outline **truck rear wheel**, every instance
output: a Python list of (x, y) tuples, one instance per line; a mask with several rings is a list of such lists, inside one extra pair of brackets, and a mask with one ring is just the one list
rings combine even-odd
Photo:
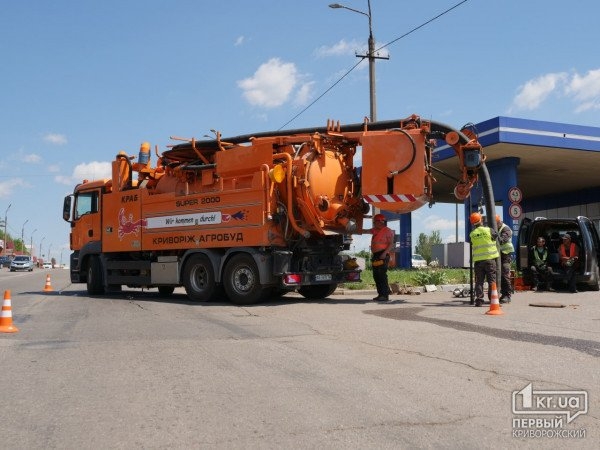
[(188, 259), (185, 265), (183, 277), (184, 277), (184, 286), (188, 297), (193, 301), (211, 301), (215, 292), (215, 277), (213, 267), (208, 257), (203, 254), (195, 254)]
[(87, 288), (88, 294), (93, 295), (100, 295), (104, 293), (104, 289), (102, 277), (102, 268), (100, 260), (97, 256), (91, 256), (89, 260), (87, 271)]
[(305, 298), (314, 300), (323, 299), (327, 297), (333, 293), (337, 287), (337, 283), (332, 284), (303, 286), (298, 289), (298, 292)]
[(227, 295), (232, 303), (240, 305), (257, 303), (261, 298), (263, 293), (263, 289), (261, 285), (258, 268), (254, 260), (250, 255), (244, 254), (237, 254), (230, 259), (225, 268), (223, 281), (223, 285)]

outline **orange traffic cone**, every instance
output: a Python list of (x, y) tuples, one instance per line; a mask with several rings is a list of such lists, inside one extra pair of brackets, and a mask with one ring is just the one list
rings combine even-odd
[(11, 301), (10, 294), (10, 290), (6, 290), (4, 293), (4, 299), (0, 316), (0, 332), (7, 333), (14, 333), (19, 331), (18, 328), (13, 325), (12, 316)]
[(53, 289), (51, 285), (50, 275), (48, 274), (46, 278), (46, 281), (45, 286), (43, 290), (45, 292), (49, 292), (53, 291)]
[(489, 288), (491, 290), (490, 309), (484, 314), (493, 315), (502, 315), (503, 313), (502, 308), (501, 310), (499, 300), (496, 283), (492, 281)]

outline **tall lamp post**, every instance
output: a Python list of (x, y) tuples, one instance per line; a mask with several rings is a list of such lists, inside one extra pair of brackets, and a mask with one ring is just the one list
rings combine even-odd
[(25, 248), (24, 239), (24, 228), (27, 223), (28, 223), (28, 218), (24, 223), (22, 227), (21, 244), (21, 252), (24, 253), (25, 253), (24, 248)]
[(34, 253), (33, 244), (33, 235), (37, 230), (38, 229), (34, 229), (31, 234), (30, 245), (30, 255), (33, 259), (33, 251)]
[(376, 105), (375, 71), (375, 59), (390, 59), (386, 56), (380, 56), (375, 54), (375, 41), (372, 30), (372, 20), (370, 0), (368, 0), (368, 13), (337, 3), (330, 4), (329, 7), (335, 9), (345, 9), (366, 16), (368, 19), (369, 30), (368, 47), (368, 52), (366, 55), (362, 54), (356, 54), (357, 57), (364, 58), (368, 58), (369, 62), (369, 80), (370, 118), (371, 122), (375, 122), (377, 120)]
[[(369, 88), (370, 110), (370, 122), (376, 122), (377, 118), (376, 98), (375, 75), (375, 59), (389, 59), (389, 57), (380, 56), (375, 54), (375, 41), (372, 30), (372, 20), (370, 0), (368, 0), (368, 13), (337, 3), (328, 4), (331, 9), (344, 9), (366, 16), (368, 19), (369, 30), (368, 45), (368, 52), (366, 55), (357, 53), (356, 56), (362, 58), (368, 58), (369, 64)], [(379, 208), (373, 206), (373, 215), (379, 214)]]
[(45, 235), (41, 240), (40, 243), (39, 258), (43, 258), (42, 251), (42, 244), (45, 239)]
[(4, 253), (6, 254), (8, 249), (8, 245), (7, 226), (7, 213), (10, 208), (12, 204), (9, 204), (5, 212), (4, 221)]

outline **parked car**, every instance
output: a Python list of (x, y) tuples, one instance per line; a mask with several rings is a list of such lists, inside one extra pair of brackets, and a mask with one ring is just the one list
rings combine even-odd
[(33, 262), (30, 256), (23, 255), (15, 256), (10, 265), (10, 271), (22, 270), (33, 271)]
[(423, 268), (427, 267), (427, 262), (421, 255), (417, 254), (412, 254), (412, 259), (411, 263), (413, 268)]
[(0, 256), (0, 268), (7, 267), (7, 268), (10, 267), (11, 259), (10, 257), (6, 256)]
[(44, 262), (43, 264), (43, 268), (46, 269), (50, 269), (52, 268), (52, 264), (49, 262)]
[(538, 237), (544, 237), (548, 251), (548, 264), (554, 273), (553, 278), (553, 287), (558, 288), (566, 287), (566, 272), (561, 268), (558, 251), (561, 241), (561, 237), (565, 234), (571, 235), (573, 241), (579, 248), (579, 268), (576, 273), (576, 283), (594, 291), (600, 291), (600, 273), (599, 269), (600, 253), (600, 239), (598, 233), (591, 220), (586, 217), (579, 216), (575, 218), (536, 218), (532, 220), (528, 218), (523, 219), (519, 230), (517, 252), (517, 269), (522, 271), (525, 282), (528, 286), (532, 284), (530, 268), (533, 264), (533, 257), (532, 250)]

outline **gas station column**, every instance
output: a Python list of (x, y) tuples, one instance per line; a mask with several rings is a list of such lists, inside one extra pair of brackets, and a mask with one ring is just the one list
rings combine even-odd
[(399, 214), (400, 238), (400, 260), (397, 266), (403, 268), (410, 268), (412, 265), (412, 220), (411, 213)]

